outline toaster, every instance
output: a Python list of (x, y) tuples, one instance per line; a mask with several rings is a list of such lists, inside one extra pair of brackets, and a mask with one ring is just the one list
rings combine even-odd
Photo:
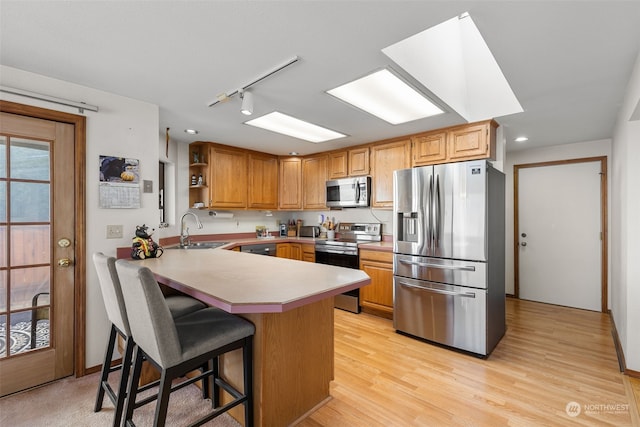
[(319, 236), (319, 232), (320, 232), (319, 226), (301, 226), (300, 230), (300, 234), (299, 237), (311, 237), (315, 238)]

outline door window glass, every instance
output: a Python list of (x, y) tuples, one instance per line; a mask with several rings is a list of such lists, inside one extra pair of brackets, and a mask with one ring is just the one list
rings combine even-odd
[(0, 140), (0, 358), (11, 356), (39, 348), (50, 346), (49, 333), (49, 319), (51, 288), (51, 159), (50, 142), (2, 136)]

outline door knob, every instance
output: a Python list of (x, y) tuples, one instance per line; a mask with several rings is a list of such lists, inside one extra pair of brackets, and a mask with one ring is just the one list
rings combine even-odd
[(520, 245), (524, 247), (525, 246), (528, 244), (526, 242), (522, 242)]
[(63, 258), (58, 260), (58, 266), (61, 267), (69, 267), (72, 263), (73, 262), (69, 259), (67, 258)]

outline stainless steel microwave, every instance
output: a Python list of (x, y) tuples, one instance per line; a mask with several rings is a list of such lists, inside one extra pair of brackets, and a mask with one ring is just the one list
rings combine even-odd
[(370, 205), (371, 183), (371, 177), (367, 176), (360, 177), (346, 178), (326, 181), (326, 207), (367, 207)]

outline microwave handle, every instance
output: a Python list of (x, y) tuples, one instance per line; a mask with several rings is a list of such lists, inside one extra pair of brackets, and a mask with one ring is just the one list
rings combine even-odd
[(360, 184), (357, 180), (355, 183), (355, 201), (358, 202), (360, 201), (360, 194), (361, 190), (360, 188)]

